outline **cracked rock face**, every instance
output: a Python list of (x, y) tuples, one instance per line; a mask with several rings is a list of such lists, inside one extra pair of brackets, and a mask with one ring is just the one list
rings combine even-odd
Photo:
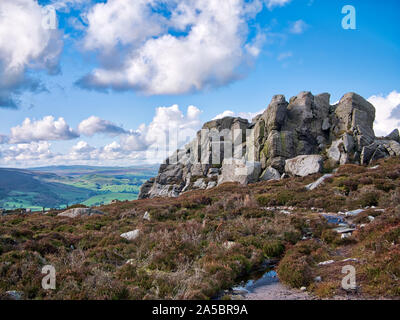
[(375, 119), (375, 107), (356, 93), (346, 93), (336, 105), (330, 105), (330, 94), (326, 93), (315, 95), (305, 91), (287, 101), (283, 95), (274, 96), (265, 111), (253, 119), (251, 123), (244, 119), (228, 117), (205, 123), (194, 140), (173, 155), (161, 166), (157, 176), (143, 184), (138, 199), (158, 197), (175, 197), (184, 192), (195, 189), (208, 189), (226, 182), (237, 182), (243, 184), (253, 183), (262, 180), (275, 180), (284, 174), (301, 176), (322, 172), (324, 162), (332, 167), (347, 163), (368, 164), (377, 159), (400, 155), (400, 137), (397, 129), (385, 138), (376, 138), (372, 127)]

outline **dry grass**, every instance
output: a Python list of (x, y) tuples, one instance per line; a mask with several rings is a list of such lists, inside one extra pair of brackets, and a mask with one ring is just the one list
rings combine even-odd
[[(320, 267), (317, 262), (332, 259), (339, 261), (345, 258), (356, 258), (364, 262), (357, 267), (358, 279), (363, 294), (373, 296), (399, 296), (400, 260), (400, 227), (399, 208), (395, 208), (400, 199), (400, 159), (380, 160), (378, 170), (351, 165), (344, 166), (319, 189), (309, 192), (303, 187), (319, 177), (294, 178), (273, 182), (263, 182), (245, 187), (230, 182), (210, 190), (189, 192), (176, 199), (149, 199), (130, 202), (121, 202), (98, 208), (106, 213), (102, 216), (84, 217), (73, 219), (57, 217), (55, 212), (45, 215), (37, 214), (4, 216), (0, 218), (0, 293), (10, 290), (22, 291), (27, 299), (206, 299), (215, 296), (220, 290), (228, 288), (260, 266), (266, 259), (281, 258), (278, 270), (281, 280), (295, 287), (306, 286), (322, 298), (340, 294), (341, 263)], [(321, 216), (310, 209), (315, 207), (334, 212), (359, 208), (367, 205), (377, 205), (388, 209), (383, 214), (375, 214), (375, 220), (349, 240), (342, 241)], [(57, 290), (47, 292), (41, 288), (41, 267), (47, 264), (55, 265), (57, 272)], [(291, 215), (263, 208), (272, 205), (292, 205), (298, 207)], [(119, 234), (135, 229), (140, 229), (140, 237), (130, 243)], [(359, 216), (356, 223), (367, 223), (372, 211)], [(143, 215), (148, 210), (152, 221), (143, 220)], [(313, 283), (314, 276), (322, 276), (322, 283)], [(303, 236), (311, 236), (312, 240), (302, 241)]]

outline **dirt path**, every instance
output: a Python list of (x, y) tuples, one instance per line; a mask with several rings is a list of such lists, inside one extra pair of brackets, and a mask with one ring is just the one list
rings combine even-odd
[(296, 289), (290, 288), (280, 282), (276, 273), (274, 270), (271, 270), (263, 275), (263, 276), (255, 280), (250, 280), (246, 283), (236, 287), (231, 290), (237, 293), (236, 298), (240, 299), (251, 300), (310, 300), (315, 299), (306, 292)]
[(314, 300), (307, 292), (303, 292), (299, 290), (289, 288), (277, 281), (273, 283), (263, 286), (257, 288), (252, 291), (244, 296), (244, 299), (249, 300)]

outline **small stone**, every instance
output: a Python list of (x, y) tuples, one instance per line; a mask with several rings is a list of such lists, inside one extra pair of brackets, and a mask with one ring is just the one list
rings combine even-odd
[(350, 237), (351, 235), (351, 233), (344, 233), (342, 234), (341, 235), (341, 239), (345, 239)]
[(134, 265), (135, 260), (134, 259), (131, 259), (127, 260), (125, 264)]
[(314, 278), (314, 281), (317, 282), (321, 282), (322, 280), (321, 276), (318, 276)]
[(12, 291), (7, 291), (5, 292), (9, 299), (14, 300), (22, 300), (24, 295), (24, 293), (19, 291), (11, 290)]
[(151, 219), (150, 215), (148, 211), (146, 211), (143, 217), (144, 220), (150, 221)]
[(354, 258), (349, 258), (342, 260), (342, 262), (358, 262), (358, 259)]
[(132, 241), (136, 239), (137, 238), (138, 238), (140, 231), (141, 230), (137, 229), (136, 230), (121, 234), (120, 236), (123, 238), (127, 239), (128, 241)]
[(342, 234), (347, 233), (351, 233), (356, 230), (353, 228), (344, 227), (340, 227), (338, 228), (332, 229), (338, 233)]
[(365, 211), (364, 209), (356, 209), (358, 210), (349, 211), (345, 212), (345, 215), (348, 216), (356, 216), (361, 213)]
[(223, 243), (223, 247), (228, 250), (235, 246), (236, 244), (236, 243), (231, 241), (227, 241)]
[(204, 179), (203, 178), (199, 178), (201, 179), (196, 180), (193, 185), (193, 188), (202, 189), (206, 189), (207, 185)]
[(330, 260), (326, 261), (318, 263), (319, 266), (327, 265), (332, 264), (336, 261), (333, 260)]
[(301, 291), (304, 292), (308, 289), (307, 288), (303, 286), (303, 287), (300, 288)]
[(208, 184), (206, 189), (208, 190), (209, 189), (213, 188), (217, 186), (217, 182), (215, 181), (210, 181)]
[(333, 176), (332, 174), (326, 174), (314, 182), (306, 186), (306, 189), (311, 191), (317, 188), (325, 182), (325, 180)]
[(268, 167), (261, 176), (261, 180), (267, 181), (274, 180), (280, 180), (281, 176), (281, 175), (278, 170), (275, 169), (271, 167)]

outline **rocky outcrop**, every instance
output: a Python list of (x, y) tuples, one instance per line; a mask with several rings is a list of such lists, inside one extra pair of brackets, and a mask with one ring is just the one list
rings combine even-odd
[(299, 156), (292, 159), (286, 160), (285, 169), (286, 173), (289, 173), (290, 175), (304, 177), (313, 174), (320, 173), (323, 168), (323, 157), (319, 155), (302, 155), (304, 156)]
[(81, 216), (87, 216), (100, 215), (104, 214), (104, 213), (98, 210), (93, 209), (89, 208), (73, 208), (58, 214), (58, 216), (63, 217), (75, 218)]
[(222, 165), (221, 174), (218, 181), (218, 184), (229, 182), (238, 182), (245, 185), (251, 183), (258, 182), (261, 172), (261, 163), (257, 162), (249, 162), (244, 159), (236, 159), (230, 158), (228, 159), (224, 159)]
[(374, 133), (375, 107), (356, 93), (346, 93), (336, 105), (330, 105), (330, 95), (325, 93), (314, 96), (311, 92), (302, 92), (288, 101), (281, 94), (273, 97), (267, 109), (261, 114), (254, 118), (252, 122), (239, 118), (228, 117), (207, 122), (194, 140), (175, 153), (161, 165), (157, 177), (151, 179), (142, 186), (139, 198), (168, 197), (175, 197), (184, 192), (195, 189), (208, 189), (226, 182), (252, 183), (261, 180), (279, 180), (283, 174), (304, 176), (322, 171), (324, 165), (331, 167), (348, 163), (368, 164), (380, 158), (400, 155), (400, 137), (397, 129), (385, 138), (377, 138)]

